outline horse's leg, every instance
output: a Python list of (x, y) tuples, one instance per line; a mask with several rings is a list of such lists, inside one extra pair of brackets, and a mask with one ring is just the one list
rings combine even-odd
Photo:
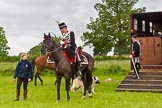
[(84, 99), (86, 95), (87, 84), (86, 81), (86, 73), (82, 74), (81, 80), (82, 78), (84, 88), (83, 93), (82, 99)]
[(40, 76), (41, 75), (36, 76), (38, 77), (41, 83), (41, 85), (43, 85), (43, 81)]
[(71, 100), (70, 99), (69, 90), (70, 92), (70, 76), (68, 75), (63, 76), (65, 77), (66, 88), (67, 96), (67, 101)]
[(37, 86), (37, 74), (36, 72), (35, 77), (34, 85)]
[(57, 81), (57, 98), (56, 102), (58, 102), (60, 99), (60, 88), (62, 76), (58, 75), (56, 75)]
[[(41, 79), (40, 75), (43, 70), (43, 68), (42, 67), (37, 67), (36, 77), (38, 77), (40, 82), (42, 86), (43, 85), (43, 80)], [(36, 83), (38, 83), (36, 82)], [(36, 80), (37, 81), (37, 80)]]
[(54, 82), (55, 85), (57, 85), (57, 78)]
[(92, 76), (91, 72), (87, 71), (87, 76), (86, 80), (87, 78), (88, 88), (88, 94), (90, 98), (93, 97), (92, 90), (91, 86), (92, 88)]

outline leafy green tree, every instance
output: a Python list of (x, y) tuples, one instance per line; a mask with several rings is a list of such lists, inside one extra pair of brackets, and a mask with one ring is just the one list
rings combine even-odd
[(31, 50), (27, 53), (31, 56), (32, 56), (32, 57), (41, 55), (41, 43), (37, 45), (30, 49)]
[(3, 57), (8, 55), (9, 54), (8, 51), (10, 48), (7, 44), (8, 42), (5, 35), (5, 30), (4, 32), (3, 27), (0, 27), (0, 57)]
[(94, 55), (105, 55), (112, 50), (113, 47), (116, 55), (117, 53), (119, 56), (119, 58), (122, 58), (122, 54), (128, 53), (129, 51), (129, 47), (128, 49), (129, 43), (129, 23), (130, 13), (135, 12), (141, 12), (142, 10), (141, 8), (133, 9), (134, 5), (139, 1), (137, 0), (102, 0), (102, 3), (99, 3), (95, 4), (94, 8), (97, 10), (98, 14), (98, 18), (97, 18), (94, 20), (91, 16), (90, 21), (91, 21), (87, 26), (88, 31), (83, 33), (83, 36), (80, 38), (86, 43), (83, 45), (87, 45), (91, 47), (94, 47)]

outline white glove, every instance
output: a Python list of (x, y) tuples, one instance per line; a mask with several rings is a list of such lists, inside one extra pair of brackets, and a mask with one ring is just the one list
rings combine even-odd
[(62, 41), (59, 43), (62, 45), (65, 43)]
[(28, 81), (30, 82), (31, 80), (29, 77)]

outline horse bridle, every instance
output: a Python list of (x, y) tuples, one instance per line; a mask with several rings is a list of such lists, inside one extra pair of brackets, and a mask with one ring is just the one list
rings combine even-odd
[(57, 49), (58, 51), (60, 47), (56, 48), (56, 49), (51, 51), (47, 51), (47, 49), (50, 47), (46, 44), (42, 44), (42, 46), (46, 46), (47, 48), (45, 52), (46, 53), (53, 53), (57, 51)]
[[(51, 53), (53, 53), (60, 49), (60, 47), (58, 47), (54, 50), (49, 52), (48, 50), (47, 52), (47, 49), (50, 47), (46, 44), (42, 44), (43, 47), (43, 45), (47, 47), (46, 52), (45, 51), (46, 54)], [(59, 65), (60, 65), (62, 61), (62, 57), (61, 59), (56, 67), (56, 71), (58, 71)]]

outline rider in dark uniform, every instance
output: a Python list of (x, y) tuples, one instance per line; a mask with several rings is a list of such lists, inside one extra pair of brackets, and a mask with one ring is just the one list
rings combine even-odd
[[(131, 30), (131, 34), (132, 46), (132, 56), (135, 63), (135, 67), (137, 71), (137, 72), (139, 76), (140, 62), (139, 58), (141, 55), (141, 46), (140, 42), (136, 39), (137, 35), (135, 32), (133, 34)], [(133, 74), (136, 76), (134, 77), (137, 77), (136, 74), (137, 73)], [(134, 71), (135, 72), (135, 68)]]
[[(61, 44), (64, 49), (65, 50), (67, 54), (70, 59), (74, 57), (76, 50), (77, 47), (75, 41), (75, 35), (73, 31), (69, 31), (67, 28), (66, 24), (63, 22), (61, 23), (58, 24), (58, 25), (62, 34), (63, 37), (62, 38)], [(81, 70), (80, 72), (81, 66), (79, 62), (78, 70), (77, 74), (80, 75), (81, 75)]]
[(64, 23), (60, 23), (59, 26), (61, 32), (63, 36), (62, 38), (62, 42), (61, 40), (62, 44), (61, 42), (63, 48), (66, 50), (67, 54), (70, 59), (74, 56), (76, 47), (75, 38), (74, 32), (73, 31), (69, 31), (67, 28), (66, 24), (63, 22)]

